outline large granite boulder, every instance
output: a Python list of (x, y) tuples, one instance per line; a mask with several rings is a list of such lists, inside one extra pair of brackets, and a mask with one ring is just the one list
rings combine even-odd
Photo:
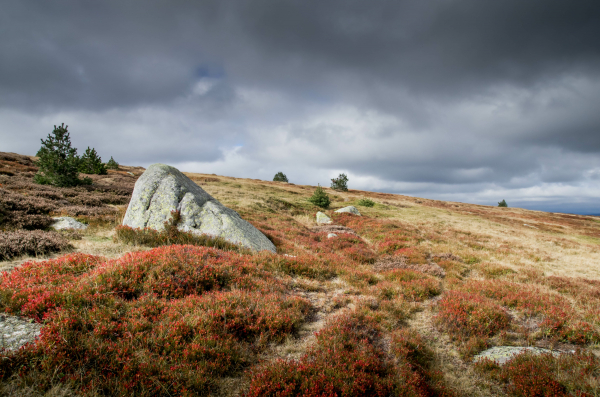
[(157, 230), (164, 230), (164, 223), (171, 218), (171, 211), (178, 210), (182, 216), (177, 228), (182, 231), (221, 237), (228, 241), (257, 251), (264, 250), (276, 252), (276, 248), (268, 238), (248, 222), (242, 219), (237, 212), (223, 205), (175, 168), (164, 164), (152, 164), (136, 182), (132, 197), (122, 224), (134, 228), (151, 228)]

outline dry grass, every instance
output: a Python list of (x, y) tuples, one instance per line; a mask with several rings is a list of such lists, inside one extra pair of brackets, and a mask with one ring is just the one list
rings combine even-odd
[[(597, 337), (600, 330), (600, 283), (600, 221), (591, 217), (446, 202), (397, 195), (351, 190), (343, 193), (325, 189), (332, 199), (331, 207), (327, 212), (337, 225), (349, 228), (357, 235), (339, 232), (339, 238), (327, 239), (328, 228), (316, 228), (315, 215), (318, 209), (307, 201), (316, 187), (204, 174), (186, 174), (219, 201), (233, 209), (274, 240), (279, 255), (248, 255), (247, 259), (279, 283), (286, 296), (304, 299), (310, 303), (310, 308), (298, 330), (261, 347), (257, 360), (244, 370), (228, 373), (217, 379), (216, 395), (227, 396), (239, 395), (251, 386), (258, 390), (253, 370), (278, 359), (291, 361), (306, 359), (318, 343), (315, 335), (341, 316), (367, 315), (381, 334), (381, 339), (372, 346), (396, 365), (403, 360), (390, 350), (390, 340), (399, 335), (421, 335), (423, 346), (434, 356), (427, 369), (412, 364), (414, 379), (425, 379), (422, 390), (432, 390), (441, 385), (455, 396), (500, 396), (509, 394), (506, 384), (475, 370), (469, 356), (483, 347), (504, 344), (578, 348), (590, 352), (599, 352)], [(474, 339), (451, 337), (444, 326), (433, 320), (439, 312), (439, 301), (445, 297), (478, 295), (496, 310), (506, 311), (510, 320), (495, 333)], [(126, 204), (112, 206), (116, 211), (103, 217), (80, 215), (91, 224), (80, 240), (70, 240), (75, 252), (118, 258), (129, 252), (147, 250), (143, 247), (120, 244), (114, 241), (114, 228), (122, 218)], [(142, 170), (118, 171), (94, 182), (104, 187), (104, 194), (127, 178), (132, 183)], [(334, 209), (356, 204), (363, 197), (375, 201), (374, 207), (358, 207), (364, 217), (334, 214)], [(26, 164), (5, 169), (23, 177), (33, 166)], [(45, 259), (23, 257), (0, 263), (4, 268), (17, 266), (28, 259)], [(469, 295), (451, 295), (447, 291), (467, 291)], [(4, 388), (15, 387), (15, 379), (4, 383)], [(59, 396), (62, 385), (53, 385)], [(437, 395), (432, 391), (418, 395)]]

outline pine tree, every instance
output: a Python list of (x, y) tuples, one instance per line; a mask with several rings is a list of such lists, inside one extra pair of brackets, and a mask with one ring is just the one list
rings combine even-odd
[(83, 173), (90, 174), (96, 174), (103, 175), (107, 174), (107, 170), (105, 166), (102, 162), (95, 149), (88, 146), (85, 152), (82, 156), (80, 160), (79, 167), (79, 171)]
[(106, 168), (109, 169), (117, 170), (119, 168), (119, 164), (114, 160), (112, 156), (111, 156), (110, 160), (106, 163)]
[(336, 178), (331, 179), (332, 183), (331, 184), (331, 188), (338, 191), (348, 191), (347, 182), (348, 182), (348, 178), (346, 174), (342, 173)]
[(274, 176), (273, 181), (288, 182), (289, 182), (287, 177), (283, 172), (279, 172)]
[(48, 184), (61, 187), (74, 186), (91, 182), (89, 178), (82, 180), (78, 179), (78, 172), (79, 158), (77, 155), (77, 148), (71, 148), (70, 135), (66, 127), (63, 122), (59, 128), (55, 125), (52, 133), (48, 135), (47, 140), (41, 139), (42, 145), (36, 155), (40, 159), (36, 162), (39, 169), (38, 173), (34, 177), (34, 182), (41, 184)]
[(313, 204), (322, 208), (328, 208), (330, 204), (330, 199), (329, 197), (324, 190), (319, 184), (318, 186), (313, 195), (313, 196), (308, 199)]
[(502, 201), (498, 203), (498, 207), (508, 207), (508, 206), (505, 200), (503, 199)]

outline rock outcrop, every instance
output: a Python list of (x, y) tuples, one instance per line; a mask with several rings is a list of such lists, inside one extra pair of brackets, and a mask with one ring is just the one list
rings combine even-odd
[(178, 225), (178, 230), (201, 234), (205, 234), (217, 237), (221, 237), (228, 241), (257, 251), (266, 250), (276, 253), (276, 248), (266, 236), (249, 223), (241, 218), (237, 212), (223, 205), (174, 167), (163, 164), (152, 164), (136, 182), (132, 197), (122, 224), (134, 228), (151, 228), (157, 230), (164, 230), (164, 223), (171, 218), (171, 212), (176, 210), (180, 212), (181, 219)]
[(330, 223), (332, 222), (330, 218), (324, 213), (319, 211), (316, 215), (316, 222), (320, 224), (323, 223)]
[(357, 208), (353, 206), (349, 206), (342, 208), (335, 211), (337, 213), (351, 213), (358, 216), (362, 216), (361, 215)]
[(70, 229), (83, 230), (88, 226), (80, 222), (71, 217), (55, 217), (52, 218), (55, 222), (50, 226), (56, 230)]
[(519, 354), (528, 353), (534, 355), (547, 354), (549, 353), (556, 357), (560, 355), (562, 352), (536, 347), (526, 347), (504, 346), (495, 346), (480, 353), (473, 358), (474, 363), (484, 359), (490, 359), (500, 365), (504, 364)]

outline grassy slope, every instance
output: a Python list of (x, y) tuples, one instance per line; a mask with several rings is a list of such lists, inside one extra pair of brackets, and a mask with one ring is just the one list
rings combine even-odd
[[(471, 356), (488, 345), (533, 345), (569, 349), (578, 347), (597, 354), (600, 320), (598, 311), (600, 279), (600, 222), (598, 218), (429, 200), (405, 196), (351, 190), (347, 192), (328, 191), (333, 200), (329, 212), (368, 197), (377, 203), (373, 208), (358, 207), (364, 217), (359, 220), (350, 216), (333, 219), (357, 231), (363, 243), (344, 234), (335, 242), (311, 231), (317, 209), (306, 201), (316, 187), (211, 175), (187, 173), (189, 177), (224, 204), (236, 210), (276, 241), (279, 255), (290, 254), (305, 265), (274, 263), (259, 254), (244, 258), (268, 275), (257, 276), (256, 280), (276, 280), (282, 291), (264, 293), (272, 300), (275, 293), (306, 302), (310, 307), (296, 329), (283, 331), (254, 349), (244, 365), (214, 375), (215, 384), (205, 389), (223, 395), (236, 395), (242, 390), (260, 395), (273, 390), (266, 386), (271, 381), (294, 383), (273, 369), (292, 365), (290, 359), (319, 363), (320, 348), (339, 343), (314, 336), (315, 332), (342, 329), (349, 320), (355, 329), (373, 328), (373, 339), (368, 344), (380, 353), (364, 353), (367, 361), (381, 353), (386, 364), (380, 377), (397, 378), (406, 366), (415, 369), (410, 376), (426, 379), (419, 395), (433, 395), (443, 388), (464, 396), (505, 395), (514, 377), (503, 380), (474, 369)], [(114, 223), (99, 223), (87, 231), (83, 239), (72, 242), (78, 252), (115, 258), (127, 252), (146, 248), (125, 246), (112, 240)], [(403, 270), (378, 270), (372, 263), (389, 255), (402, 258), (401, 262), (418, 266), (435, 263), (445, 269), (444, 279)], [(421, 340), (421, 348), (429, 357), (425, 365), (403, 357), (402, 342), (406, 337)], [(564, 393), (576, 390), (579, 374), (560, 380)], [(365, 381), (374, 390), (389, 390), (371, 374)], [(23, 381), (5, 381), (6, 387), (23, 387)], [(365, 337), (348, 332), (348, 339)], [(53, 381), (52, 385), (59, 390), (64, 384)], [(251, 342), (244, 339), (236, 342), (241, 346)], [(567, 317), (567, 321), (557, 326), (556, 322)], [(305, 376), (312, 380), (309, 367)], [(488, 321), (486, 329), (477, 326)], [(10, 263), (22, 263), (27, 257)], [(26, 382), (35, 384), (35, 376)], [(361, 395), (354, 390), (347, 395)], [(469, 303), (476, 302), (476, 311)]]

